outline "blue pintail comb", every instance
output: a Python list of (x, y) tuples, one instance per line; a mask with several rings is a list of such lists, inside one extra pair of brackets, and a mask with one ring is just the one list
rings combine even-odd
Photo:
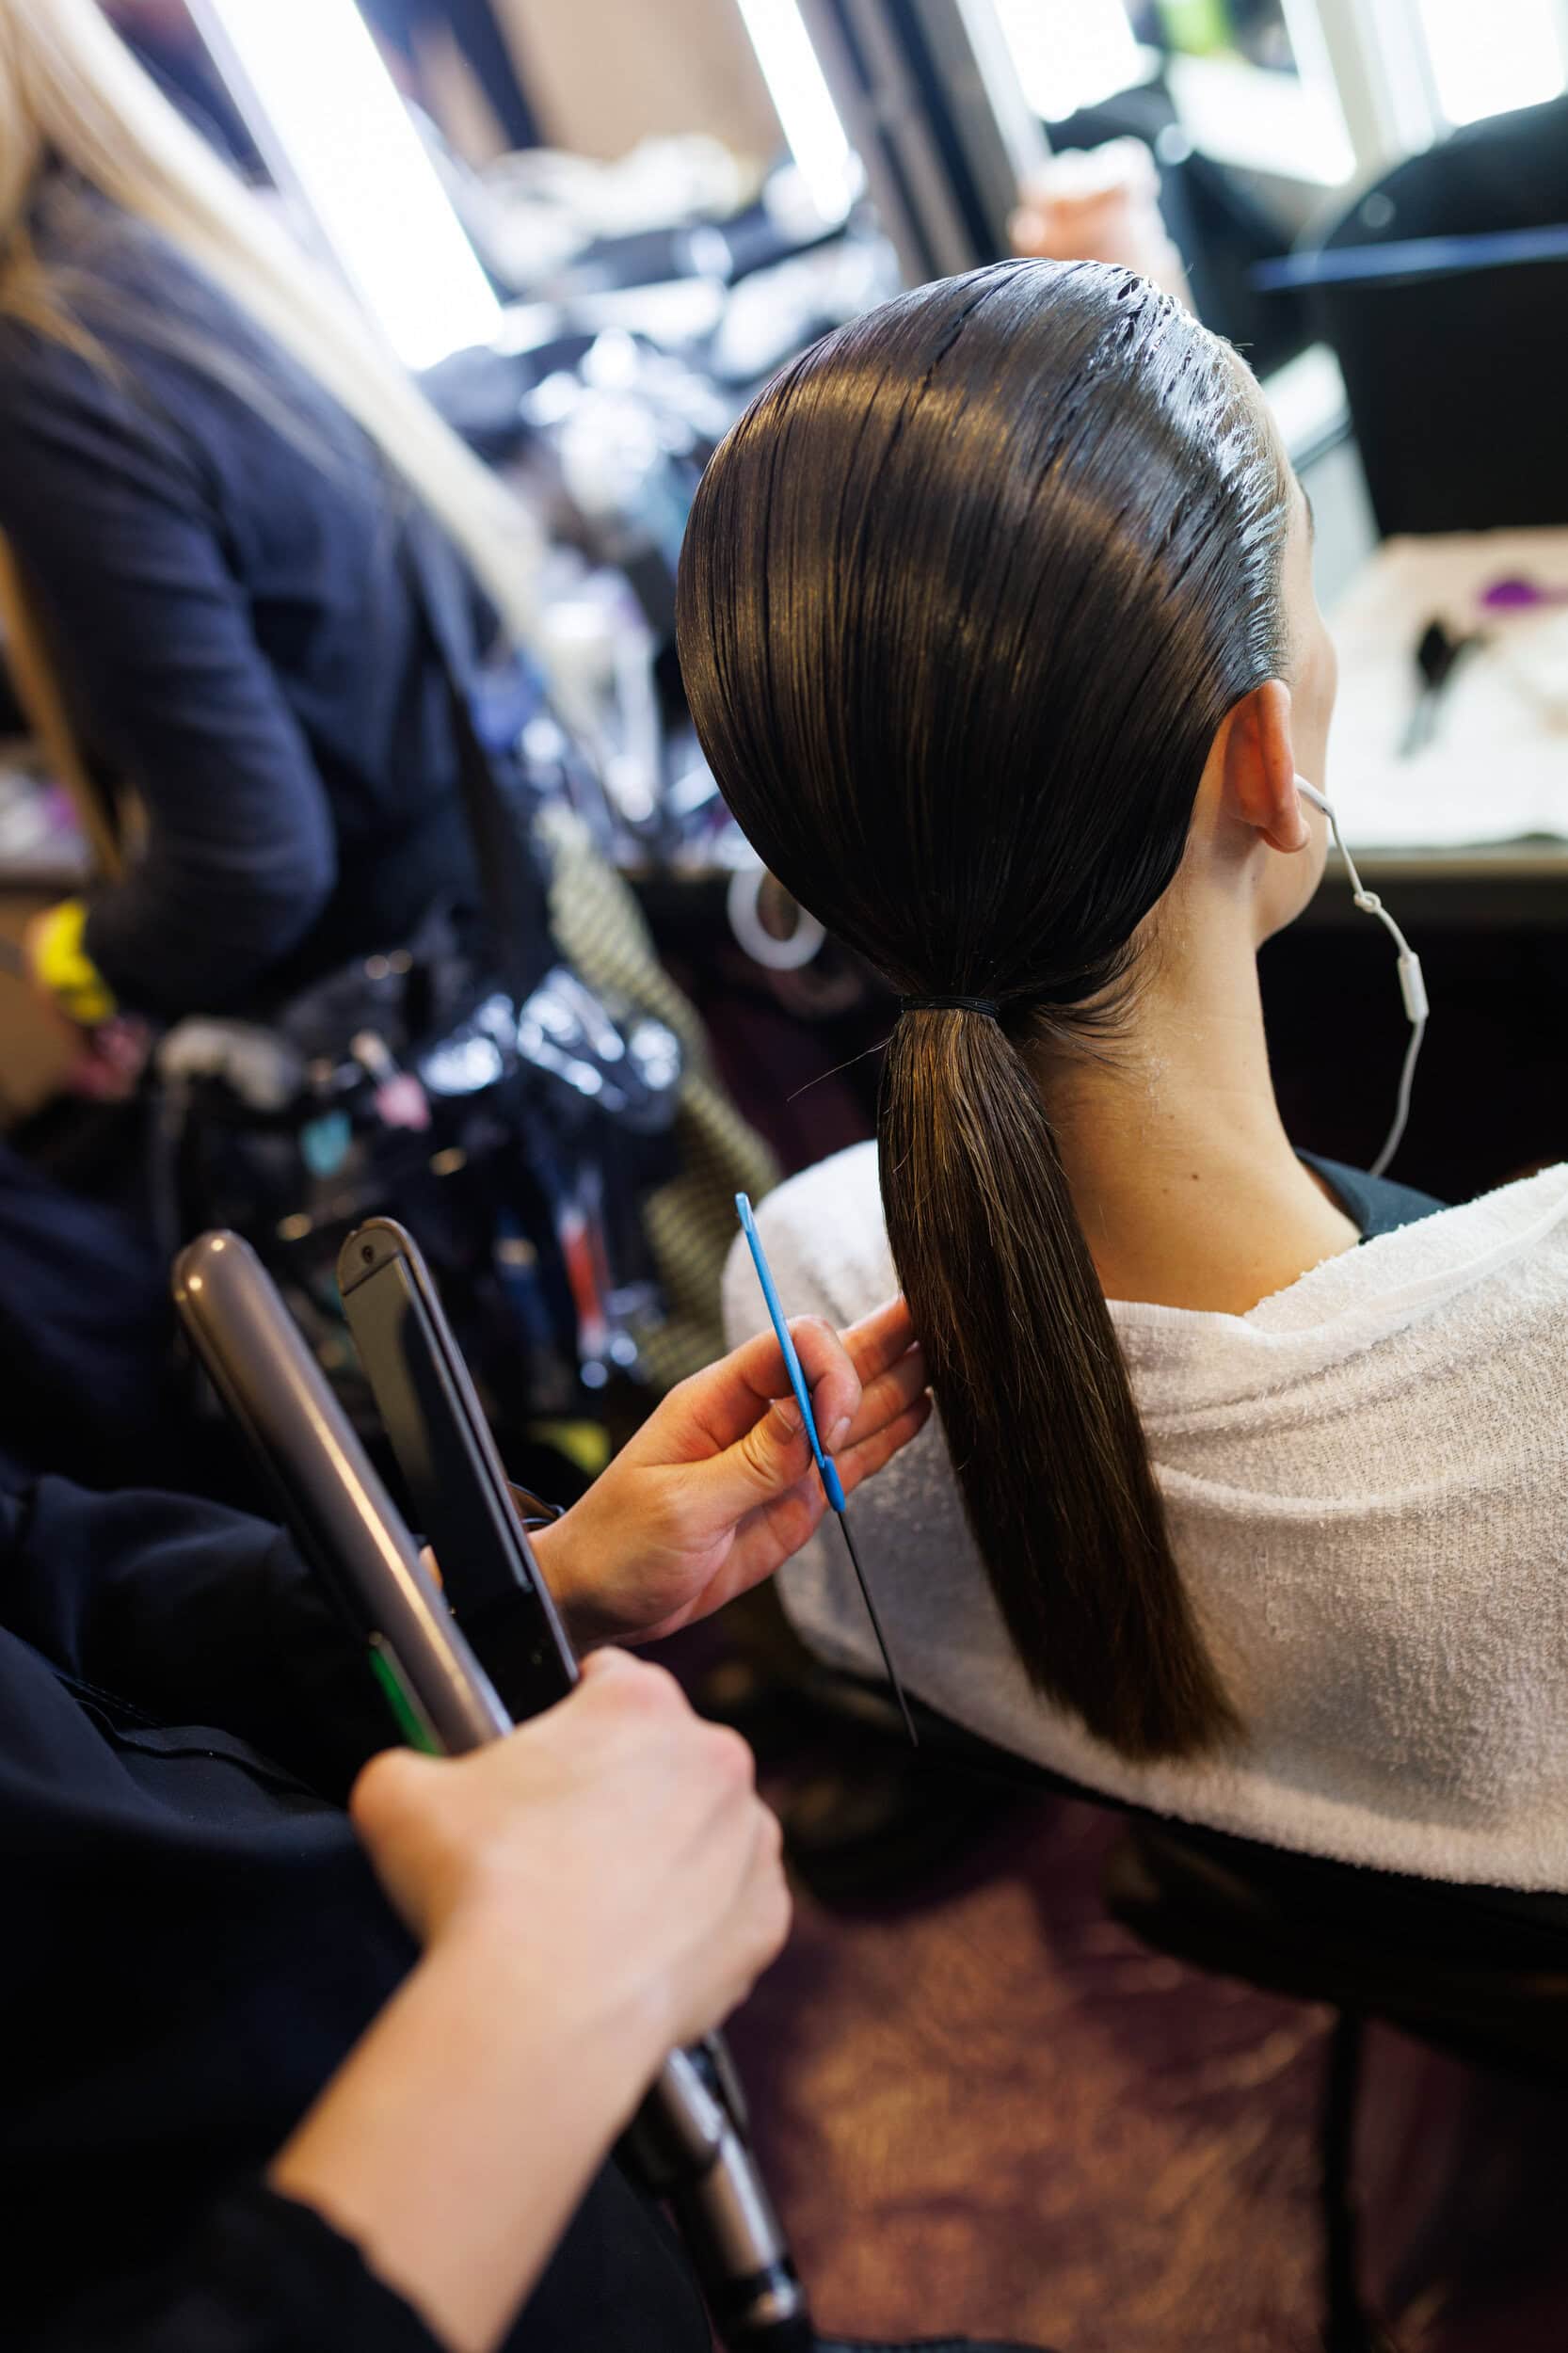
[(912, 1746), (919, 1746), (918, 1733), (857, 1554), (847, 1519), (845, 1495), (838, 1468), (822, 1445), (805, 1376), (762, 1246), (747, 1194), (739, 1192), (734, 1198), (742, 1230), (749, 1248), (792, 1391), (828, 1504), (836, 1515), (887, 1673)]

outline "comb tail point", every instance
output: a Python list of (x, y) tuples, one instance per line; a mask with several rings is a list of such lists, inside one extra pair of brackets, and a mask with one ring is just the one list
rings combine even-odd
[(837, 1515), (851, 1562), (879, 1650), (888, 1679), (896, 1700), (912, 1747), (920, 1748), (919, 1735), (878, 1615), (854, 1541), (845, 1513), (840, 1507)]

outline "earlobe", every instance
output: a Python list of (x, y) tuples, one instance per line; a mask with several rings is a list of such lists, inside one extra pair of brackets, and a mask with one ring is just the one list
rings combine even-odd
[(1278, 852), (1292, 854), (1309, 847), (1312, 836), (1297, 789), (1291, 726), (1291, 700), (1288, 687), (1280, 680), (1271, 678), (1243, 698), (1231, 712), (1225, 746), (1224, 784), (1233, 815)]

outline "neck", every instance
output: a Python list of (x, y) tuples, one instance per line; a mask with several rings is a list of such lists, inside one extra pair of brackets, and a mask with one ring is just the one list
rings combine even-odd
[(1243, 928), (1203, 925), (1201, 956), (1165, 948), (1135, 1000), (1126, 1032), (1109, 1046), (1103, 1062), (1061, 1055), (1041, 1065), (1041, 1084), (1080, 1223), (1107, 1297), (1240, 1314), (1327, 1257), (1354, 1245), (1358, 1231), (1296, 1156), (1281, 1122), (1269, 1071), (1255, 950)]

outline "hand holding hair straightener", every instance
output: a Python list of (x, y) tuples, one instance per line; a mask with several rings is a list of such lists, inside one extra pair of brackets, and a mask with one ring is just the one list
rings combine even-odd
[(451, 1761), (388, 1749), (363, 1770), (352, 1798), (353, 1819), (377, 1878), (423, 1947), (418, 1965), (267, 2169), (274, 2189), (326, 2215), (453, 2348), (496, 2345), (534, 2285), (613, 2138), (673, 2047), (697, 2040), (731, 2010), (776, 1955), (790, 1922), (776, 1823), (757, 1795), (750, 1758), (735, 1736), (699, 1721), (667, 1674), (610, 1649), (587, 1660), (580, 1692), (509, 1736)]
[[(181, 1313), (216, 1385), (278, 1484), (303, 1546), (370, 1645), (371, 1659), (403, 1728), (417, 1744), (458, 1757), (505, 1743), (515, 1721), (551, 1707), (578, 1679), (572, 1649), (514, 1508), (469, 1380), (411, 1238), (378, 1220), (347, 1243), (340, 1273), (346, 1310), (405, 1475), (427, 1513), (444, 1568), (440, 1592), (255, 1257), (232, 1235), (208, 1235), (183, 1254), (175, 1273)], [(766, 1574), (801, 1543), (821, 1512), (807, 1487), (810, 1455), (802, 1428), (770, 1410), (786, 1383), (775, 1345), (764, 1339), (684, 1385), (641, 1435), (639, 1460), (600, 1483), (650, 1504), (662, 1492), (665, 1511), (651, 1513), (652, 1542), (623, 1582), (609, 1549), (592, 1570), (563, 1543), (571, 1514), (552, 1531), (566, 1586), (642, 1625), (680, 1623)], [(666, 2057), (622, 2146), (629, 2162), (680, 2214), (722, 2337), (734, 2353), (802, 2353), (817, 2343), (787, 2246), (748, 2150), (744, 2105), (723, 2048), (711, 2038)], [(828, 1339), (818, 1403), (834, 1390), (852, 1484), (924, 1419), (923, 1369), (897, 1305), (848, 1336), (872, 1379), (863, 1391)], [(396, 1794), (382, 1812), (389, 1772), (399, 1775), (407, 1830), (408, 1766), (381, 1769), (361, 1793), (370, 1841), (415, 1924), (452, 1916), (400, 1839)], [(774, 1833), (750, 1858), (757, 1902), (740, 1971), (761, 1966), (783, 1923), (768, 1900), (778, 1860)], [(463, 1787), (488, 1791), (513, 1769), (474, 1758)], [(480, 2275), (465, 2270), (448, 2285), (460, 2301)]]

